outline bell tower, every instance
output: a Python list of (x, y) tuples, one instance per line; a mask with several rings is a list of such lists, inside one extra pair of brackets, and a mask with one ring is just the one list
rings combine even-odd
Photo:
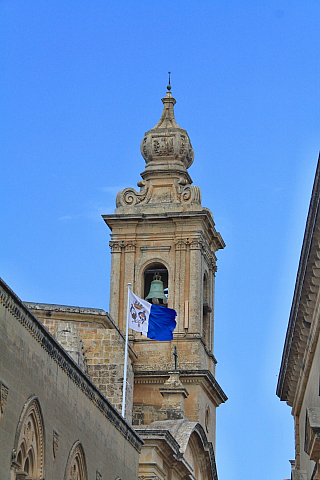
[(138, 356), (133, 366), (135, 381), (134, 390), (133, 425), (147, 424), (159, 419), (158, 414), (163, 402), (159, 387), (165, 383), (174, 369), (174, 347), (177, 347), (178, 359), (177, 366), (182, 384), (190, 393), (185, 400), (185, 414), (191, 420), (201, 423), (206, 430), (209, 439), (214, 443), (215, 431), (215, 408), (227, 398), (215, 379), (215, 368), (216, 362), (213, 352), (214, 308), (214, 298), (217, 250), (224, 248), (225, 244), (220, 234), (216, 231), (212, 213), (201, 205), (201, 192), (199, 187), (193, 185), (188, 170), (194, 159), (194, 152), (187, 132), (177, 124), (174, 114), (175, 99), (171, 95), (171, 85), (163, 99), (163, 111), (159, 122), (150, 130), (146, 132), (141, 144), (141, 152), (146, 164), (145, 169), (141, 174), (142, 178), (137, 184), (140, 189), (126, 188), (117, 194), (115, 214), (102, 216), (112, 231), (110, 244), (111, 250), (110, 314), (121, 330), (125, 331), (127, 297), (127, 283), (131, 283), (133, 292), (144, 300), (150, 292), (151, 283), (154, 279), (163, 282), (164, 297), (161, 303), (177, 311), (177, 325), (172, 342), (159, 342), (151, 340), (131, 330), (130, 341)]

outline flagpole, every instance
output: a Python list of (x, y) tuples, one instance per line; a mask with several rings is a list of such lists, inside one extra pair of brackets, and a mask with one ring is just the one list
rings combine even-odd
[(125, 352), (124, 367), (123, 388), (122, 409), (122, 417), (125, 418), (125, 409), (126, 393), (127, 373), (128, 348), (128, 340), (129, 320), (130, 296), (130, 289), (131, 283), (128, 283), (128, 292), (127, 313), (126, 327), (125, 348)]

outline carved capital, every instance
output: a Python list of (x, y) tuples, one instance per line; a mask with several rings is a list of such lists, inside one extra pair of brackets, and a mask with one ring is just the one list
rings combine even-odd
[(3, 415), (7, 402), (8, 395), (9, 389), (4, 383), (0, 382), (0, 416)]
[(125, 252), (126, 253), (131, 252), (135, 252), (136, 248), (137, 241), (136, 243), (136, 241), (129, 241), (125, 243), (124, 242)]
[(195, 239), (191, 239), (190, 244), (190, 249), (193, 250), (201, 250), (203, 244), (203, 240), (202, 242), (201, 238), (193, 238)]
[(177, 196), (178, 200), (182, 203), (192, 203), (201, 204), (201, 191), (199, 187), (189, 184), (185, 178), (180, 178), (177, 183), (176, 186)]
[(187, 245), (188, 241), (189, 240), (179, 239), (175, 241), (175, 247), (176, 251), (182, 251), (186, 250)]
[(111, 249), (111, 253), (121, 253), (122, 243), (120, 242), (115, 241), (111, 241), (110, 240), (109, 245)]
[(133, 206), (142, 203), (148, 203), (151, 197), (151, 190), (149, 182), (145, 181), (146, 180), (142, 180), (137, 183), (138, 188), (140, 186), (140, 192), (138, 192), (132, 188), (126, 188), (122, 190), (117, 194), (116, 201), (116, 207), (127, 206)]

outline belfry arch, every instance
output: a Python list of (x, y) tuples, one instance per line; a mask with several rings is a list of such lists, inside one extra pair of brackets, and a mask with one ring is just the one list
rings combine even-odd
[(44, 478), (44, 456), (45, 452), (44, 431), (44, 424), (40, 404), (37, 397), (31, 396), (24, 406), (20, 416), (16, 432), (12, 458), (11, 470), (12, 474), (11, 479), (24, 478), (20, 475), (26, 474), (26, 477), (36, 480)]
[[(151, 284), (153, 280), (159, 276), (163, 284), (163, 288), (166, 298), (168, 298), (169, 294), (168, 288), (169, 284), (169, 275), (168, 270), (162, 262), (158, 261), (152, 261), (144, 268), (142, 276), (142, 284), (143, 298), (146, 299), (150, 291)], [(160, 304), (164, 304), (165, 302), (160, 300)]]

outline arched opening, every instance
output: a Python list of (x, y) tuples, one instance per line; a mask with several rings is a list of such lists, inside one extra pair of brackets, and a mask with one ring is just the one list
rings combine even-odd
[(65, 475), (64, 480), (87, 480), (87, 470), (84, 452), (81, 444), (78, 440), (72, 447), (68, 458)]
[(44, 478), (44, 432), (43, 421), (39, 403), (37, 399), (34, 397), (27, 402), (22, 411), (17, 429), (14, 448), (17, 452), (15, 474), (15, 478), (20, 478), (21, 474), (25, 474), (32, 479), (40, 479)]
[[(168, 288), (168, 271), (166, 266), (159, 262), (149, 263), (144, 272), (143, 285), (143, 298), (146, 299), (151, 303), (156, 303), (160, 305), (167, 306), (167, 301), (169, 293)], [(162, 285), (160, 284), (157, 285), (158, 290), (153, 290), (154, 297), (146, 298), (149, 296), (150, 292), (151, 285), (153, 281), (159, 278), (163, 285), (163, 295), (161, 293)], [(159, 290), (160, 294), (157, 293)], [(163, 296), (164, 298), (160, 298)]]

